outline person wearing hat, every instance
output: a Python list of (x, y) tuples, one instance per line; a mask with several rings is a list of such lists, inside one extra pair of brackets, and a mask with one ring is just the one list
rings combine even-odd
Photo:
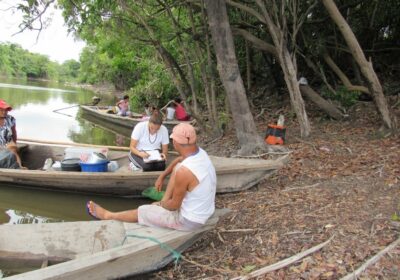
[(12, 110), (12, 107), (5, 102), (4, 100), (0, 100), (0, 147), (1, 145), (0, 154), (0, 165), (4, 168), (24, 168), (22, 165), (21, 160), (18, 154), (18, 149), (16, 144), (17, 138), (16, 125), (16, 121), (14, 117), (7, 113)]
[(186, 123), (181, 123), (174, 127), (171, 136), (175, 150), (179, 153), (179, 157), (175, 159), (157, 179), (155, 185), (160, 191), (165, 178), (169, 175), (171, 175), (164, 195), (161, 201), (148, 205), (143, 205), (136, 209), (119, 212), (112, 212), (105, 209), (92, 201), (88, 201), (86, 206), (89, 214), (97, 219), (110, 220), (117, 220), (127, 222), (137, 222), (140, 224), (149, 226), (170, 228), (179, 230), (190, 231), (197, 229), (204, 225), (214, 212), (215, 208), (216, 180), (216, 174), (215, 169), (207, 153), (196, 144), (196, 133), (194, 127)]

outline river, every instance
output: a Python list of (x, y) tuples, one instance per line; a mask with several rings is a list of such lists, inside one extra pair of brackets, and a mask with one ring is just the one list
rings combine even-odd
[[(84, 143), (102, 145), (110, 145), (129, 146), (128, 138), (97, 126), (82, 118), (79, 108), (79, 104), (91, 104), (94, 93), (90, 91), (63, 86), (56, 83), (41, 81), (31, 81), (1, 78), (0, 83), (0, 99), (4, 99), (13, 108), (10, 114), (16, 118), (18, 139), (31, 139), (48, 141)], [(85, 204), (87, 200), (91, 199), (113, 210), (122, 210), (136, 207), (147, 202), (146, 200), (87, 195), (72, 193), (65, 193), (0, 186), (0, 224), (5, 223), (15, 224), (20, 223), (33, 223), (63, 221), (79, 221), (92, 219), (86, 213)], [(113, 104), (117, 101), (113, 95), (100, 95), (102, 104)]]

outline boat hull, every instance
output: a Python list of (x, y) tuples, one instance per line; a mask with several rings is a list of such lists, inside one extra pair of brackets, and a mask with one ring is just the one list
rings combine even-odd
[[(109, 150), (109, 156), (110, 160), (115, 159), (121, 168), (115, 172), (82, 172), (48, 171), (38, 170), (43, 164), (47, 157), (56, 160), (60, 160), (63, 158), (65, 147), (53, 145), (42, 145), (38, 143), (30, 143), (21, 155), (25, 166), (29, 167), (29, 170), (0, 169), (0, 185), (46, 189), (50, 190), (76, 192), (117, 196), (135, 196), (140, 195), (143, 190), (153, 185), (161, 172), (152, 172), (130, 171), (128, 168), (129, 161), (126, 150), (117, 150), (124, 148), (112, 147), (116, 150)], [(217, 193), (222, 193), (242, 191), (251, 187), (272, 174), (286, 163), (286, 159), (274, 160), (253, 160), (229, 158), (210, 156), (216, 170), (217, 176)], [(172, 160), (176, 154), (172, 153), (168, 158)]]
[(198, 230), (191, 232), (187, 232), (142, 226), (135, 223), (125, 223), (114, 221), (73, 222), (61, 223), (13, 225), (0, 225), (0, 236), (0, 263), (5, 264), (12, 262), (14, 267), (28, 265), (37, 269), (33, 271), (13, 276), (5, 279), (113, 279), (150, 272), (161, 268), (170, 262), (175, 258), (174, 254), (182, 252), (191, 245), (205, 232), (213, 228), (221, 216), (227, 213), (227, 209), (220, 209), (211, 217), (205, 226)]
[[(136, 114), (132, 117), (125, 117), (119, 116), (115, 114), (110, 114), (106, 113), (107, 110), (98, 109), (101, 107), (95, 106), (81, 106), (83, 113), (83, 117), (92, 122), (112, 130), (118, 133), (123, 133), (126, 137), (131, 135), (127, 133), (127, 129), (131, 132), (134, 126), (139, 122), (143, 121), (142, 116)], [(163, 123), (167, 128), (170, 133), (171, 133), (174, 126), (180, 123), (193, 123), (193, 121), (164, 121)]]

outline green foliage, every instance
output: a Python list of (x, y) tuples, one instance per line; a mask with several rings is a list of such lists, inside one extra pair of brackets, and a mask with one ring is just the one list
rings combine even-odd
[(243, 272), (245, 273), (249, 273), (255, 269), (256, 267), (256, 265), (247, 265), (243, 268)]
[(391, 217), (392, 222), (393, 221), (400, 222), (400, 203), (397, 208), (398, 208), (398, 212), (397, 210)]
[(340, 104), (346, 108), (348, 108), (355, 104), (359, 97), (360, 93), (361, 92), (355, 91), (351, 91), (347, 90), (344, 86), (341, 86), (337, 88), (335, 94), (330, 91), (325, 87), (324, 86), (321, 90), (321, 95), (324, 97), (329, 99), (338, 101)]
[(168, 74), (164, 68), (162, 64), (155, 60), (150, 61), (148, 60), (142, 60), (138, 65), (141, 74), (140, 79), (131, 89), (130, 92), (132, 107), (136, 110), (141, 111), (144, 105), (147, 104), (160, 108), (164, 106), (169, 100), (174, 98), (178, 96), (176, 89), (173, 84)]
[(0, 43), (0, 75), (11, 77), (27, 78), (53, 80), (56, 81), (60, 78), (65, 81), (74, 79), (79, 71), (79, 63), (73, 60), (66, 62), (64, 66), (50, 60), (47, 56), (39, 54), (31, 53), (20, 46), (12, 43)]
[(224, 128), (228, 127), (228, 125), (230, 122), (230, 118), (229, 114), (228, 114), (225, 112), (219, 112), (218, 119), (218, 124), (219, 128), (226, 129)]

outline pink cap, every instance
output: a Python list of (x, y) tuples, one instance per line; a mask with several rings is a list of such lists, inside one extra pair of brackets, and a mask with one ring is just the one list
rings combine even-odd
[(187, 123), (180, 123), (173, 128), (173, 131), (170, 137), (171, 138), (175, 141), (180, 144), (192, 144), (196, 143), (196, 132), (193, 126)]
[(0, 99), (0, 109), (5, 109), (3, 110), (11, 111), (12, 109), (12, 107), (5, 102), (6, 101)]

